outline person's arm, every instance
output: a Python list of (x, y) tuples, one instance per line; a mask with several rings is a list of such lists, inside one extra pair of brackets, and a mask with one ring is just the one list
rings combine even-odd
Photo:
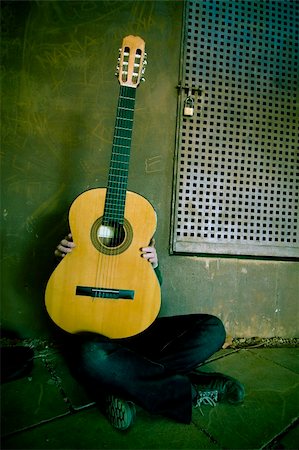
[(159, 282), (160, 286), (162, 286), (163, 279), (162, 276), (160, 269), (160, 267), (158, 266), (155, 268), (154, 268), (157, 278)]

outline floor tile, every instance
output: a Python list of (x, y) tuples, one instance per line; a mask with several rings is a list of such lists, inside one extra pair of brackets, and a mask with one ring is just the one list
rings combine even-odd
[(281, 449), (296, 450), (298, 449), (299, 437), (299, 425), (297, 425), (297, 426), (293, 428), (285, 435), (279, 441), (279, 447), (276, 447)]
[(249, 351), (257, 356), (262, 358), (267, 359), (292, 371), (299, 374), (299, 348), (284, 348), (283, 350), (280, 348), (264, 348), (260, 349), (252, 349)]
[(85, 390), (81, 384), (72, 376), (63, 356), (58, 352), (50, 359), (51, 369), (55, 377), (57, 377), (61, 385), (61, 387), (72, 407), (76, 409), (88, 404), (93, 401), (87, 394)]
[(206, 365), (205, 370), (219, 371), (234, 376), (244, 383), (246, 391), (245, 402), (239, 406), (234, 406), (219, 404), (214, 408), (206, 407), (201, 407), (203, 416), (197, 408), (193, 415), (193, 422), (202, 427), (218, 441), (222, 448), (243, 449), (259, 448), (269, 441), (292, 422), (298, 413), (299, 396), (298, 396), (299, 378), (297, 374), (269, 360), (260, 357), (250, 351), (243, 350)]
[(213, 449), (217, 448), (210, 440), (193, 425), (183, 425), (161, 418), (154, 418), (145, 414), (137, 417), (136, 422), (132, 428), (125, 432), (115, 430), (95, 407), (91, 410), (74, 414), (59, 420), (11, 437), (5, 441), (5, 449), (57, 449), (62, 450), (85, 449), (161, 449)]
[(1, 387), (1, 415), (2, 435), (3, 435), (52, 417), (67, 412), (68, 408), (61, 394), (57, 385), (50, 375), (41, 359), (35, 359), (32, 373), (27, 377), (5, 383)]

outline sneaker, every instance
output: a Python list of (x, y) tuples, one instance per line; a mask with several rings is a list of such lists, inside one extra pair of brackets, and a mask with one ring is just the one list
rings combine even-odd
[(116, 429), (121, 430), (125, 430), (129, 428), (133, 423), (136, 415), (136, 411), (134, 403), (124, 400), (113, 395), (109, 395), (106, 397), (105, 408), (105, 413), (107, 417), (110, 422)]
[[(237, 380), (229, 376), (218, 373), (193, 372), (189, 377), (191, 382), (197, 391), (198, 395), (197, 401), (201, 404), (210, 404), (218, 402), (227, 402), (233, 404), (239, 404), (243, 402), (245, 394), (244, 386)], [(208, 397), (212, 400), (205, 400), (205, 397)]]
[(197, 393), (194, 403), (195, 408), (199, 407), (200, 409), (201, 405), (205, 405), (216, 406), (216, 404), (218, 400), (218, 392), (217, 390), (211, 391), (202, 391), (198, 390)]

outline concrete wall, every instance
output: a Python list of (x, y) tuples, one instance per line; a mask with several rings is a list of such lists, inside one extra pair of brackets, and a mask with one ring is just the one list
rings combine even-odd
[(4, 156), (2, 170), (2, 327), (18, 331), (22, 336), (37, 337), (48, 336), (51, 329), (44, 305), (43, 295), (46, 282), (54, 266), (53, 252), (57, 243), (68, 231), (68, 208), (76, 196), (86, 189), (106, 185), (118, 91), (118, 84), (114, 74), (119, 48), (123, 37), (129, 34), (140, 35), (146, 42), (148, 61), (145, 83), (138, 87), (129, 182), (129, 189), (137, 192), (149, 199), (155, 207), (159, 220), (156, 238), (164, 280), (162, 315), (182, 313), (203, 312), (214, 313), (222, 318), (230, 335), (237, 336), (272, 336), (293, 337), (297, 335), (299, 278), (298, 263), (169, 255), (173, 166), (175, 142), (177, 87), (179, 79), (180, 46), (183, 2), (177, 1), (83, 1), (71, 2), (45, 1), (41, 2), (7, 2), (2, 5), (4, 21), (2, 43), (4, 67), (2, 86), (4, 97), (2, 112), (2, 152)]

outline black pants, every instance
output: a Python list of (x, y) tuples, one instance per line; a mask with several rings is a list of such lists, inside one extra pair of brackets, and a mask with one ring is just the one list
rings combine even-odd
[(122, 339), (109, 339), (102, 336), (92, 335), (78, 336), (72, 340), (71, 363), (76, 374), (88, 387), (96, 401), (105, 392), (113, 393), (126, 399), (131, 400), (151, 413), (162, 414), (183, 423), (190, 423), (192, 411), (192, 402), (191, 383), (187, 375), (201, 363), (222, 347), (225, 339), (225, 332), (223, 324), (217, 317), (204, 314), (194, 314), (189, 315), (159, 318), (144, 332), (134, 337)]

